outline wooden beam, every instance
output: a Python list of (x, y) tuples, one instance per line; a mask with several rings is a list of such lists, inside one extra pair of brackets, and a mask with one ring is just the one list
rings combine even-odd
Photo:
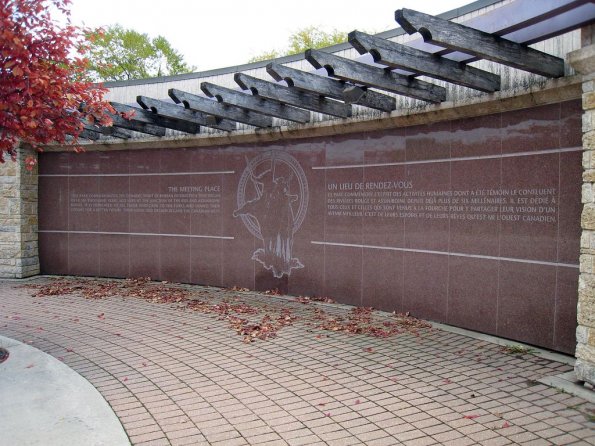
[(79, 134), (79, 138), (87, 139), (88, 140), (95, 141), (99, 139), (100, 137), (100, 133), (87, 129), (86, 126), (85, 127)]
[(176, 89), (168, 89), (168, 95), (177, 103), (183, 103), (186, 108), (203, 112), (220, 118), (224, 118), (250, 125), (261, 128), (268, 127), (272, 127), (272, 118), (261, 114), (231, 105), (223, 104), (217, 101), (196, 95)]
[(275, 100), (287, 104), (325, 114), (343, 118), (351, 116), (351, 106), (343, 103), (328, 99), (323, 98), (318, 95), (299, 91), (247, 75), (243, 73), (236, 73), (233, 78), (243, 90), (250, 89), (254, 95)]
[(112, 127), (101, 127), (100, 129), (101, 133), (105, 135), (110, 136), (121, 139), (128, 139), (132, 137), (133, 136), (131, 131), (124, 129), (122, 129), (111, 126)]
[(524, 45), (469, 27), (409, 9), (400, 9), (395, 12), (395, 19), (407, 33), (412, 34), (418, 31), (426, 42), (486, 59), (516, 68), (549, 77), (560, 77), (564, 75), (564, 63), (563, 59), (544, 53)]
[(394, 68), (401, 68), (449, 82), (486, 92), (492, 92), (500, 90), (500, 76), (468, 65), (462, 65), (452, 60), (447, 59), (404, 45), (358, 31), (352, 31), (348, 36), (348, 42), (361, 54), (370, 53), (376, 62)]
[(220, 102), (230, 104), (253, 111), (267, 115), (295, 122), (304, 123), (308, 122), (311, 114), (307, 111), (287, 105), (271, 99), (266, 99), (256, 96), (207, 82), (201, 82), (201, 89), (207, 96), (216, 98)]
[(132, 136), (132, 132), (128, 130), (124, 129), (117, 128), (112, 126), (107, 127), (105, 126), (97, 126), (89, 124), (84, 124), (84, 128), (86, 131), (94, 133), (98, 135), (113, 136), (111, 137), (122, 139), (128, 139)]
[(437, 103), (446, 100), (446, 91), (443, 87), (406, 76), (367, 64), (362, 63), (317, 50), (308, 49), (305, 54), (306, 59), (316, 68), (326, 68), (330, 76), (360, 84), (374, 87), (417, 99)]
[(182, 121), (186, 121), (195, 124), (210, 127), (225, 131), (231, 131), (236, 129), (235, 123), (227, 120), (208, 120), (209, 116), (199, 112), (185, 109), (172, 103), (142, 96), (137, 96), (136, 100), (139, 105), (157, 115)]
[(122, 139), (128, 139), (132, 137), (133, 137), (133, 135), (131, 131), (124, 129), (119, 129), (111, 127), (110, 135)]
[(111, 114), (110, 116), (113, 122), (113, 126), (126, 129), (148, 134), (155, 136), (165, 136), (165, 128), (161, 126), (156, 125), (140, 121), (133, 118), (129, 119), (124, 118), (118, 114)]
[(143, 122), (192, 134), (197, 134), (200, 130), (200, 124), (192, 122), (159, 115), (151, 111), (114, 102), (110, 102), (114, 109), (120, 113), (127, 113), (134, 111), (133, 119)]
[[(288, 67), (277, 63), (269, 63), (266, 67), (268, 74), (278, 81), (285, 80), (291, 88), (314, 93), (341, 100), (346, 100), (344, 93), (345, 89), (352, 85), (343, 81), (322, 76)], [(370, 90), (366, 90), (359, 99), (352, 103), (387, 112), (395, 110), (396, 106), (396, 98)]]

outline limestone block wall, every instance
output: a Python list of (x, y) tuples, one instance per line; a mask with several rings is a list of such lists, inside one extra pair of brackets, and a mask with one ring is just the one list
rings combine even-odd
[(583, 137), (583, 178), (582, 195), (583, 209), (581, 219), (582, 232), (580, 253), (580, 269), (577, 312), (577, 342), (575, 371), (579, 379), (594, 384), (595, 380), (595, 45), (590, 45), (574, 52), (569, 55), (569, 61), (583, 76), (583, 93), (582, 97), (583, 113), (582, 123)]
[(39, 274), (38, 239), (38, 215), (37, 211), (38, 183), (37, 166), (31, 171), (26, 170), (25, 159), (28, 155), (37, 158), (37, 153), (30, 149), (20, 148), (17, 162), (8, 161), (0, 165), (0, 278), (21, 278)]

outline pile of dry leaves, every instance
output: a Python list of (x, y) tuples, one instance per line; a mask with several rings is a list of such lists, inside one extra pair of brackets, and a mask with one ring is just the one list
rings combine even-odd
[[(116, 296), (142, 299), (154, 303), (180, 304), (178, 308), (212, 315), (219, 320), (227, 321), (229, 326), (247, 343), (257, 340), (265, 340), (276, 336), (279, 330), (294, 323), (299, 318), (291, 312), (292, 302), (307, 304), (314, 302), (334, 303), (333, 299), (322, 297), (298, 297), (277, 306), (247, 304), (237, 295), (232, 298), (216, 298), (210, 290), (195, 290), (166, 282), (152, 282), (148, 277), (122, 280), (56, 279), (44, 285), (24, 285), (23, 287), (36, 290), (32, 296), (39, 297), (77, 294), (87, 299), (102, 299)], [(317, 305), (312, 308), (300, 308), (300, 318), (305, 324), (322, 330), (384, 338), (404, 333), (408, 333), (419, 336), (419, 330), (428, 329), (432, 326), (428, 323), (403, 314), (394, 314), (388, 318), (386, 314), (375, 312), (371, 307), (355, 307), (347, 315), (335, 314), (325, 311), (321, 306)], [(233, 287), (230, 291), (245, 292), (248, 289)], [(266, 294), (276, 296), (280, 294), (276, 289)]]

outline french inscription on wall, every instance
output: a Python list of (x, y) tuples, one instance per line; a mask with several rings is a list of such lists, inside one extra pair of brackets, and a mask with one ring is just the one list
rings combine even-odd
[(327, 184), (326, 199), (327, 215), (332, 216), (373, 218), (407, 218), (494, 221), (498, 220), (515, 222), (556, 223), (558, 204), (555, 188), (472, 189), (468, 190), (416, 190), (412, 181), (385, 181), (383, 182), (347, 182)]
[(82, 193), (70, 192), (70, 212), (99, 212), (114, 213), (127, 212), (150, 213), (173, 213), (206, 215), (219, 213), (221, 206), (221, 185), (203, 185), (199, 186), (170, 186), (162, 193)]

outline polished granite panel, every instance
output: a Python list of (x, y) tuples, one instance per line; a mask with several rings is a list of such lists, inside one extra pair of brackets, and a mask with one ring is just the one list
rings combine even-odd
[(70, 233), (68, 236), (68, 275), (91, 276), (99, 276), (100, 244), (100, 239), (99, 234), (75, 233)]
[(69, 274), (68, 263), (69, 233), (52, 233), (40, 232), (38, 235), (39, 250), (40, 274)]
[(448, 251), (450, 221), (449, 223), (449, 211), (444, 209), (445, 204), (441, 201), (446, 197), (440, 194), (450, 191), (450, 162), (439, 162), (441, 163), (411, 164), (406, 166), (404, 179), (411, 182), (411, 189), (404, 190), (403, 194), (408, 192), (420, 194), (406, 197), (412, 209), (406, 213), (414, 215), (405, 219), (404, 226), (404, 247), (414, 249)]
[(191, 240), (187, 237), (162, 236), (158, 238), (160, 262), (160, 279), (172, 282), (190, 283), (191, 274), (190, 266), (191, 264)]
[(404, 285), (403, 281), (404, 267), (404, 260), (405, 254), (401, 251), (376, 249), (364, 249), (362, 255), (362, 306), (371, 307), (390, 312), (403, 312)]
[(497, 334), (498, 299), (499, 260), (481, 259), (458, 256), (450, 256), (449, 261), (448, 313), (446, 322), (452, 325), (493, 334)]
[(560, 153), (504, 158), (502, 162), (502, 187), (507, 189), (510, 193), (507, 197), (506, 211), (502, 210), (500, 217), (501, 222), (500, 255), (504, 257), (555, 262), (557, 258), (558, 219), (560, 170)]
[(129, 264), (130, 266), (130, 240), (131, 236), (120, 234), (99, 234), (99, 275), (105, 277), (114, 277), (125, 278), (130, 277)]
[(445, 121), (436, 123), (412, 127), (408, 129), (406, 137), (406, 161), (416, 161), (440, 159), (447, 159), (451, 156), (450, 152), (452, 136), (451, 121)]
[(556, 266), (511, 262), (500, 262), (500, 281), (498, 305), (498, 336), (548, 348), (554, 348), (554, 338), (553, 329), (555, 325), (556, 299)]
[(573, 101), (437, 123), (371, 132), (209, 148), (162, 149), (40, 154), (40, 256), (42, 272), (121, 277), (149, 276), (154, 279), (263, 290), (275, 289), (295, 295), (327, 296), (343, 303), (411, 313), (416, 316), (572, 353), (575, 335), (581, 200), (581, 104)]
[(360, 186), (364, 179), (362, 167), (343, 169), (329, 169), (325, 171), (326, 187), (317, 193), (326, 193), (326, 205), (324, 225), (325, 240), (331, 240), (335, 242), (362, 244), (362, 225), (368, 204), (361, 204), (363, 191)]
[(228, 242), (220, 239), (202, 238), (191, 238), (189, 242), (191, 251), (190, 254), (190, 282), (203, 285), (219, 286), (223, 286), (222, 277), (223, 245)]
[(537, 107), (521, 109), (513, 111), (502, 113), (502, 153), (506, 154), (557, 148), (560, 148), (560, 114), (561, 108), (560, 104), (549, 104)]
[(130, 250), (129, 259), (129, 271), (130, 277), (149, 277), (154, 280), (161, 280), (160, 261), (160, 245), (158, 236), (132, 235), (129, 241)]
[(555, 305), (555, 310), (553, 336), (553, 349), (557, 351), (562, 351), (574, 356), (576, 345), (577, 303), (577, 296), (579, 272), (578, 268), (562, 267), (557, 267), (557, 279)]
[(106, 204), (103, 200), (100, 202), (100, 192), (99, 188), (100, 176), (72, 176), (68, 178), (69, 201), (68, 230), (73, 231), (99, 231), (99, 217), (100, 209), (105, 209)]
[(130, 232), (130, 226), (129, 198), (130, 190), (130, 177), (126, 176), (99, 176), (99, 194), (102, 199), (106, 201), (101, 207), (97, 207), (98, 225), (99, 232)]
[(449, 271), (448, 264), (449, 256), (414, 252), (404, 252), (404, 288), (403, 311), (408, 312), (414, 317), (439, 321), (446, 321), (448, 304), (448, 277)]
[(405, 165), (388, 166), (366, 167), (364, 171), (364, 191), (367, 195), (362, 220), (362, 242), (366, 245), (387, 247), (404, 246), (405, 218), (401, 217), (403, 196), (404, 191), (408, 190), (405, 186)]
[(361, 248), (357, 248), (337, 246), (326, 246), (325, 253), (324, 278), (324, 295), (333, 299), (338, 302), (358, 306), (362, 306), (362, 262), (363, 253)]
[(68, 230), (69, 196), (69, 192), (68, 188), (69, 178), (65, 176), (40, 176), (38, 180), (39, 230)]
[(459, 161), (451, 163), (451, 188), (453, 195), (449, 197), (450, 221), (449, 252), (498, 256), (499, 252), (499, 233), (500, 223), (498, 219), (502, 202), (508, 202), (508, 198), (499, 194), (492, 194), (492, 191), (501, 190), (501, 158), (488, 158)]

